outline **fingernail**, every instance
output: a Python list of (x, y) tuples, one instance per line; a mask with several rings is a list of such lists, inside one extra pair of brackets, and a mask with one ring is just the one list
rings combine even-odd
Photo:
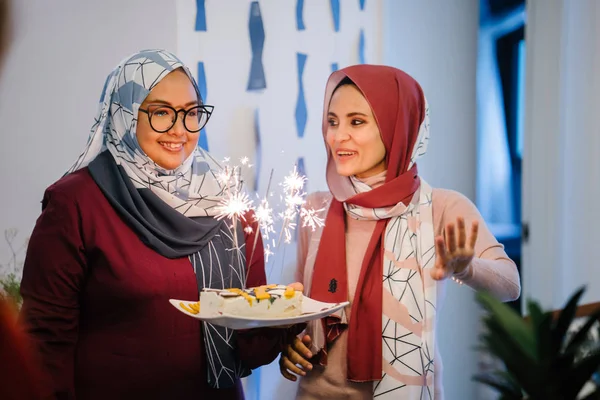
[(308, 352), (305, 354), (307, 358), (312, 358), (312, 353), (310, 352)]
[(312, 364), (310, 364), (307, 366), (308, 370), (312, 370), (313, 366), (312, 368)]

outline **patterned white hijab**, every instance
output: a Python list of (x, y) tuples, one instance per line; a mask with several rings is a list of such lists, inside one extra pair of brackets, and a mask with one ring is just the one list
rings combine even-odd
[(107, 79), (100, 100), (99, 109), (84, 151), (67, 173), (73, 172), (86, 166), (102, 152), (107, 149), (113, 156), (117, 164), (124, 168), (137, 189), (148, 188), (173, 208), (188, 217), (213, 216), (217, 214), (216, 207), (224, 193), (216, 177), (214, 172), (221, 169), (217, 162), (205, 151), (198, 148), (175, 170), (166, 170), (158, 165), (145, 154), (137, 141), (136, 130), (138, 110), (150, 91), (168, 74), (178, 68), (183, 69), (195, 87), (199, 100), (201, 98), (198, 88), (188, 68), (171, 53), (161, 50), (146, 50), (124, 58)]
[[(210, 217), (216, 215), (218, 205), (225, 192), (216, 177), (220, 167), (207, 153), (198, 148), (175, 170), (166, 170), (158, 165), (143, 152), (136, 138), (136, 127), (139, 107), (150, 92), (163, 78), (176, 69), (183, 69), (194, 86), (200, 103), (201, 98), (197, 85), (190, 72), (174, 55), (162, 50), (145, 50), (124, 59), (107, 78), (100, 101), (100, 107), (85, 150), (67, 173), (88, 166), (92, 177), (123, 219), (150, 248), (167, 258), (188, 257), (195, 273), (199, 291), (206, 288), (244, 287), (246, 279), (245, 243), (241, 226), (232, 227), (227, 223)], [(239, 378), (247, 376), (250, 372), (237, 356), (236, 331), (202, 322), (208, 384), (216, 389), (236, 387)]]

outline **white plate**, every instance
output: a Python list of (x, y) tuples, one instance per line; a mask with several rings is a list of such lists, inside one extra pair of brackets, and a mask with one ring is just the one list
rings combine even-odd
[(326, 303), (311, 299), (305, 296), (302, 298), (302, 314), (294, 317), (276, 318), (250, 318), (225, 314), (215, 315), (208, 315), (202, 312), (202, 307), (197, 315), (187, 311), (180, 306), (180, 303), (185, 304), (188, 308), (190, 303), (196, 302), (183, 300), (169, 299), (170, 303), (178, 310), (183, 313), (194, 318), (208, 322), (212, 324), (227, 327), (233, 329), (246, 329), (290, 325), (307, 322), (313, 320), (320, 319), (332, 314), (348, 305), (350, 302), (336, 303)]

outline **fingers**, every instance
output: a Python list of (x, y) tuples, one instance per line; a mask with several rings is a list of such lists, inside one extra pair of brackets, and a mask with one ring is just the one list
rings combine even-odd
[(311, 348), (312, 341), (309, 335), (305, 335), (301, 341), (299, 338), (295, 338), (293, 344), (293, 350), (300, 354), (307, 359), (309, 359), (313, 356), (311, 351), (310, 350), (310, 346)]
[(430, 270), (430, 274), (433, 280), (442, 280), (444, 276), (444, 270), (442, 269), (434, 268)]
[(439, 236), (435, 238), (436, 256), (436, 268), (441, 267), (443, 267), (447, 259), (447, 255), (445, 242), (443, 237)]
[[(306, 372), (300, 368), (294, 363), (286, 356), (282, 354), (280, 362), (280, 369), (283, 375), (287, 377), (284, 372), (288, 372), (287, 373), (291, 372), (297, 375), (304, 376), (306, 375)], [(293, 377), (294, 378), (290, 380), (296, 381), (296, 377), (292, 375)]]
[[(312, 347), (312, 340), (309, 335), (304, 335), (302, 339), (302, 343), (308, 348)], [(312, 354), (309, 356), (312, 357)]]
[(471, 229), (471, 236), (469, 241), (469, 245), (472, 250), (473, 248), (474, 250), (477, 239), (479, 227), (479, 223), (476, 219), (472, 224)]
[(299, 282), (295, 282), (288, 285), (286, 286), (288, 286), (294, 289), (294, 290), (302, 292), (303, 290), (303, 284)]
[(449, 253), (454, 253), (456, 250), (456, 237), (455, 226), (453, 223), (449, 223), (446, 227), (446, 242), (448, 249)]
[(458, 241), (458, 248), (460, 249), (464, 249), (466, 244), (466, 235), (465, 222), (464, 218), (460, 217), (458, 218), (457, 219)]
[(294, 382), (297, 380), (296, 376), (292, 374), (282, 367), (280, 367), (280, 371), (283, 377), (287, 379)]
[(435, 265), (433, 269), (431, 269), (431, 277), (435, 280), (440, 280), (444, 278), (445, 272), (445, 265), (447, 260), (447, 256), (445, 242), (443, 236), (439, 236), (435, 238), (436, 256), (436, 260)]
[(312, 370), (312, 364), (308, 361), (312, 356), (312, 354), (308, 347), (311, 347), (312, 341), (309, 335), (305, 335), (301, 341), (299, 338), (295, 338), (293, 344), (288, 346), (281, 355), (280, 360), (280, 372), (285, 378), (292, 381), (296, 381), (296, 376), (292, 374), (303, 376), (306, 376), (306, 371)]

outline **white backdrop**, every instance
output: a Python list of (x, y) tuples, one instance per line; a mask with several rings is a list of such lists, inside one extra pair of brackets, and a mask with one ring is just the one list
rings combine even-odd
[(566, 0), (553, 0), (548, 2), (532, 1), (527, 3), (528, 22), (526, 28), (527, 51), (525, 128), (523, 174), (523, 220), (530, 225), (530, 239), (523, 247), (523, 295), (540, 301), (547, 308), (560, 308), (578, 286), (586, 284), (588, 288), (581, 303), (600, 301), (600, 279), (596, 251), (600, 240), (598, 202), (600, 195), (600, 81), (600, 2), (593, 0), (570, 1)]
[[(278, 180), (289, 171), (298, 157), (304, 157), (309, 191), (326, 189), (324, 178), (325, 155), (321, 132), (321, 116), (325, 83), (334, 62), (340, 67), (358, 63), (358, 54), (360, 30), (364, 29), (366, 42), (365, 51), (367, 63), (380, 63), (381, 24), (380, 1), (368, 0), (362, 12), (357, 1), (340, 1), (340, 31), (335, 33), (329, 1), (310, 0), (304, 1), (304, 32), (296, 29), (296, 1), (263, 0), (259, 2), (265, 34), (263, 61), (267, 89), (250, 92), (246, 90), (252, 57), (248, 26), (251, 0), (206, 1), (206, 31), (195, 31), (196, 2), (179, 0), (177, 4), (177, 53), (184, 62), (195, 67), (199, 61), (204, 63), (207, 86), (207, 103), (216, 105), (215, 111), (207, 128), (209, 149), (214, 155), (236, 159), (247, 155), (254, 164), (257, 160), (255, 133), (255, 111), (258, 110), (258, 122), (261, 140), (261, 171), (258, 190), (264, 192), (271, 167), (275, 169), (275, 176)], [(295, 111), (298, 92), (297, 53), (307, 54), (307, 59), (303, 75), (304, 91), (308, 117), (303, 139), (296, 135)], [(254, 179), (248, 179), (249, 187), (253, 189)]]
[[(230, 157), (234, 162), (247, 155), (253, 165), (261, 162), (257, 187), (254, 174), (257, 169), (245, 170), (247, 186), (264, 196), (270, 172), (274, 168), (274, 185), (293, 169), (298, 159), (303, 158), (307, 179), (306, 191), (326, 190), (325, 173), (326, 156), (321, 131), (321, 124), (325, 83), (332, 70), (332, 63), (337, 63), (339, 68), (360, 63), (359, 48), (361, 29), (365, 37), (364, 56), (367, 63), (381, 64), (380, 48), (382, 29), (381, 0), (367, 0), (362, 11), (359, 1), (339, 1), (339, 29), (336, 33), (331, 3), (323, 0), (305, 0), (302, 14), (305, 30), (298, 30), (296, 21), (297, 1), (265, 0), (259, 1), (265, 37), (262, 59), (267, 88), (256, 91), (247, 91), (252, 56), (249, 23), (251, 0), (205, 1), (206, 31), (195, 31), (197, 8), (195, 1), (179, 0), (177, 4), (177, 55), (198, 75), (198, 71), (192, 67), (202, 61), (206, 80), (206, 103), (216, 106), (207, 128), (208, 148), (211, 153), (219, 158)], [(282, 379), (276, 362), (257, 371), (246, 381), (247, 399), (292, 398), (296, 385)], [(292, 281), (296, 245), (290, 244), (285, 250), (285, 262), (270, 262), (267, 268), (272, 282), (285, 283)], [(299, 90), (297, 52), (307, 56), (302, 78), (307, 117), (304, 135), (301, 139), (297, 133), (295, 114)], [(277, 259), (284, 253), (280, 247)], [(260, 147), (257, 139), (257, 128), (260, 139)]]

